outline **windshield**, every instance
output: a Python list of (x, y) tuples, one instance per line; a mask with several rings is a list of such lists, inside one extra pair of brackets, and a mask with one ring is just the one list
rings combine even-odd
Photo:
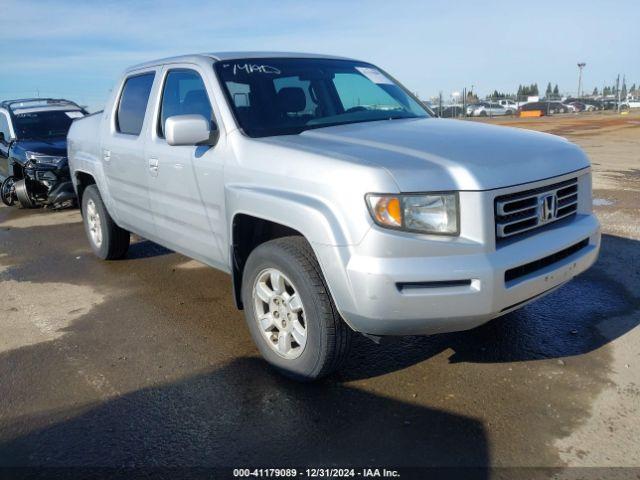
[(83, 116), (82, 112), (77, 111), (46, 111), (23, 113), (19, 113), (14, 116), (14, 126), (16, 137), (20, 139), (36, 139), (62, 137), (66, 137), (71, 124), (74, 118)]
[(381, 120), (429, 117), (427, 110), (398, 84), (377, 68), (369, 64), (344, 60), (279, 58), (275, 59), (264, 58), (217, 62), (214, 66), (238, 122), (246, 134), (253, 137), (294, 134), (310, 129), (343, 124)]

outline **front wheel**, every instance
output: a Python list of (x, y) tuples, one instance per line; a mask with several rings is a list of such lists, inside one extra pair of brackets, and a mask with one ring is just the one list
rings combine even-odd
[(13, 206), (16, 200), (15, 189), (15, 177), (9, 176), (4, 180), (0, 186), (0, 193), (2, 202), (7, 206)]
[(310, 381), (326, 376), (338, 368), (348, 353), (352, 333), (338, 313), (312, 248), (304, 238), (294, 236), (276, 239), (260, 245), (250, 254), (244, 270), (242, 286), (242, 296), (247, 324), (254, 341), (265, 359), (283, 374), (297, 380)]
[(130, 233), (116, 225), (107, 210), (95, 185), (90, 185), (85, 190), (82, 196), (82, 207), (83, 221), (89, 242), (94, 253), (100, 258), (104, 260), (111, 260), (123, 258), (126, 254), (128, 250), (130, 242)]

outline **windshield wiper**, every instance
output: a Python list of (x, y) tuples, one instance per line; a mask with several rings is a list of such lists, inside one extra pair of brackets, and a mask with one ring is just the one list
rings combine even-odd
[(386, 120), (390, 120), (407, 119), (411, 119), (420, 118), (420, 117), (413, 115), (415, 116), (401, 116), (395, 115), (397, 116), (393, 116), (385, 117)]

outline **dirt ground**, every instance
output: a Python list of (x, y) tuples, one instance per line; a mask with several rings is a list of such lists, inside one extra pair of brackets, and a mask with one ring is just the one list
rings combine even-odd
[(522, 309), (472, 331), (429, 337), (409, 337), (382, 347), (357, 337), (351, 357), (339, 373), (315, 385), (298, 385), (278, 377), (260, 360), (239, 312), (233, 306), (228, 276), (138, 238), (126, 260), (104, 264), (91, 255), (77, 211), (53, 212), (0, 208), (0, 466), (153, 466), (319, 465), (560, 467), (583, 466), (640, 467), (640, 156), (640, 114), (601, 114), (533, 119), (500, 119), (491, 122), (561, 135), (583, 147), (593, 161), (595, 210), (603, 225), (602, 254), (595, 266), (563, 288)]

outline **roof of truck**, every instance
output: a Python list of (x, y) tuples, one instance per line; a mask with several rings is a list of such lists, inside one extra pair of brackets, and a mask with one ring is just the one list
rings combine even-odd
[(204, 59), (218, 61), (243, 59), (266, 58), (319, 58), (328, 59), (353, 60), (349, 58), (331, 55), (294, 52), (280, 52), (258, 51), (245, 51), (243, 52), (217, 52), (194, 54), (170, 57), (150, 61), (135, 65), (127, 69), (127, 72), (137, 70), (143, 68), (172, 63), (192, 63), (200, 61)]

